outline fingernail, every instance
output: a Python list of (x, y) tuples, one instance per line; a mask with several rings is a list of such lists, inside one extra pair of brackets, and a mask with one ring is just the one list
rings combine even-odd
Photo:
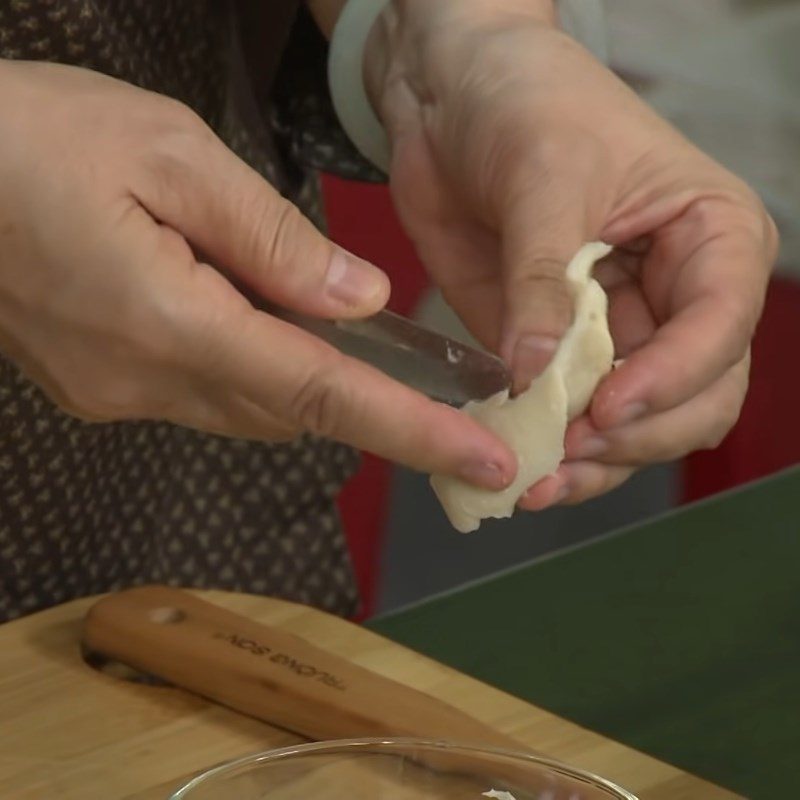
[(343, 251), (337, 249), (332, 256), (326, 278), (326, 289), (329, 296), (338, 302), (350, 306), (359, 306), (372, 300), (384, 289), (386, 281), (378, 269), (363, 261)]
[(516, 391), (523, 391), (528, 388), (532, 380), (540, 374), (550, 362), (558, 347), (559, 342), (556, 338), (548, 336), (528, 335), (521, 338), (515, 346), (512, 362), (512, 369)]
[(635, 402), (624, 407), (618, 416), (616, 422), (616, 426), (621, 426), (632, 422), (644, 416), (647, 412), (648, 408), (646, 404), (642, 402)]
[(492, 462), (471, 462), (464, 465), (460, 472), (461, 477), (469, 483), (480, 486), (484, 488), (498, 491), (506, 488), (510, 484), (510, 479), (499, 464)]
[(592, 459), (605, 453), (610, 448), (607, 440), (601, 437), (590, 437), (580, 443), (571, 456), (576, 459)]

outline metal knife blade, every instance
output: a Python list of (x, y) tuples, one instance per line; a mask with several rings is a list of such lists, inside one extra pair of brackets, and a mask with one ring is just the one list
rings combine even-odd
[(511, 376), (504, 362), (499, 358), (423, 327), (405, 317), (385, 310), (365, 319), (332, 321), (309, 317), (291, 311), (270, 307), (269, 312), (319, 337), (345, 354), (366, 362), (393, 378), (438, 401), (459, 407), (472, 400), (483, 400), (510, 387)]

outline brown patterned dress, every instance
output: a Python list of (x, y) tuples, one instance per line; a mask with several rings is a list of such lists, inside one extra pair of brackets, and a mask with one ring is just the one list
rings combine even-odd
[[(225, 439), (158, 422), (88, 424), (63, 414), (9, 362), (0, 355), (0, 621), (82, 596), (147, 582), (248, 591), (275, 595), (345, 614), (355, 611), (357, 600), (348, 553), (335, 508), (336, 494), (357, 463), (356, 454), (337, 444), (307, 437), (291, 444), (273, 445)], [(370, 177), (331, 121), (330, 107), (316, 88), (325, 51), (308, 21), (299, 17), (297, 0), (246, 3), (222, 0), (1, 0), (0, 5), (0, 58), (54, 61), (88, 67), (181, 100), (201, 114), (230, 147), (313, 217), (318, 217), (314, 179), (306, 166), (336, 166), (340, 174)]]

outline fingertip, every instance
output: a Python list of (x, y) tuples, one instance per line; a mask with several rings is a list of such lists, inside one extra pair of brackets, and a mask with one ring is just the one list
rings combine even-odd
[(634, 395), (624, 394), (612, 389), (595, 397), (590, 412), (591, 421), (598, 430), (604, 431), (624, 426), (645, 417), (650, 412), (650, 406), (646, 401), (638, 398)]
[(588, 416), (590, 421), (597, 430), (601, 431), (616, 428), (647, 414), (648, 404), (645, 398), (646, 389), (641, 377), (641, 371), (637, 367), (638, 359), (634, 357), (618, 365), (601, 382), (594, 393)]
[(325, 295), (331, 306), (334, 316), (366, 316), (375, 313), (385, 306), (390, 294), (390, 283), (387, 275), (377, 267), (362, 259), (336, 246), (332, 251), (325, 279)]
[(570, 460), (576, 459), (576, 454), (584, 442), (598, 435), (598, 431), (596, 427), (589, 416), (584, 415), (570, 423), (565, 436), (565, 459)]
[(425, 406), (417, 404), (417, 412), (414, 417), (414, 426), (418, 429), (413, 438), (421, 443), (414, 448), (418, 451), (415, 459), (416, 467), (433, 474), (450, 475), (475, 486), (493, 491), (502, 491), (512, 484), (516, 477), (518, 466), (516, 454), (500, 437), (467, 414), (450, 407), (424, 399), (424, 404), (430, 404), (432, 413), (424, 428), (419, 428)]
[(489, 465), (488, 471), (483, 471), (483, 478), (476, 482), (486, 488), (502, 491), (512, 484), (516, 477), (518, 469), (518, 461), (515, 452), (501, 439), (487, 429), (478, 426), (480, 433), (477, 441), (481, 444), (478, 454), (471, 457), (466, 463)]

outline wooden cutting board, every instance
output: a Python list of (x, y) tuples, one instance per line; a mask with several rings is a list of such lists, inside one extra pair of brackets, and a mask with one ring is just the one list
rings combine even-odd
[[(165, 800), (187, 777), (221, 761), (298, 741), (295, 736), (176, 689), (132, 683), (94, 670), (83, 662), (79, 646), (83, 616), (94, 601), (87, 598), (0, 626), (0, 798), (7, 800)], [(254, 596), (209, 592), (200, 594), (208, 600), (259, 621), (285, 629), (369, 669), (440, 698), (544, 754), (611, 779), (639, 795), (641, 800), (734, 800), (735, 795), (557, 717), (408, 650), (358, 626), (302, 606)]]

